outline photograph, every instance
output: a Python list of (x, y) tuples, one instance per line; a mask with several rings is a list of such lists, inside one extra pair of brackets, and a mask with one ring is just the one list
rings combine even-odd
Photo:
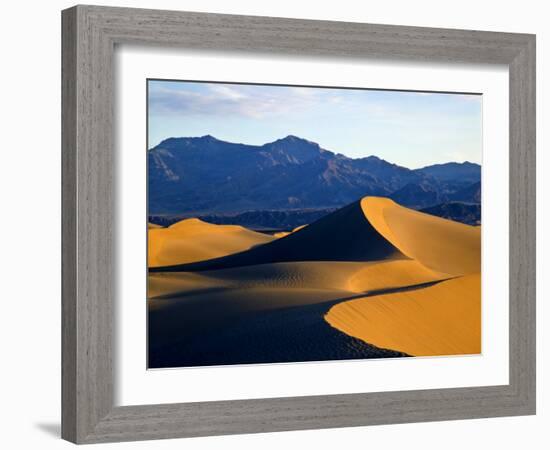
[(482, 95), (474, 93), (444, 93), (350, 88), (271, 85), (149, 79), (147, 83), (147, 260), (148, 369), (179, 367), (481, 354), (481, 217)]

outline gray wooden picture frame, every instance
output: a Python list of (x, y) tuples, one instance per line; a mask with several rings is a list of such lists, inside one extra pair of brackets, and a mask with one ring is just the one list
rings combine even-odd
[[(62, 237), (62, 438), (77, 443), (88, 443), (278, 431), (535, 414), (535, 35), (259, 17), (88, 6), (76, 6), (62, 12)], [(114, 169), (113, 56), (115, 45), (131, 43), (195, 49), (353, 58), (381, 58), (508, 65), (509, 71), (510, 214), (509, 385), (442, 389), (152, 405), (114, 406), (112, 349), (114, 302)]]

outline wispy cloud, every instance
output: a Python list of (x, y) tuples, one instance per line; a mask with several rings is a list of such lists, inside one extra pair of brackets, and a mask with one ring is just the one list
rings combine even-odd
[(169, 87), (158, 84), (152, 84), (149, 91), (149, 106), (151, 113), (162, 114), (176, 114), (181, 116), (198, 115), (225, 115), (229, 114), (252, 118), (262, 118), (280, 115), (290, 112), (302, 111), (315, 105), (318, 95), (314, 90), (305, 88), (267, 87), (260, 91), (254, 86), (211, 84), (200, 90), (190, 90), (180, 89), (179, 86)]

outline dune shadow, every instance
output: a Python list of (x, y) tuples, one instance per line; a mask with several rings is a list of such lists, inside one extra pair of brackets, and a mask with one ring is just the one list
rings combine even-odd
[(284, 262), (317, 261), (353, 261), (357, 262), (376, 261), (391, 259), (409, 259), (375, 229), (363, 212), (360, 200), (356, 201), (324, 217), (294, 233), (268, 243), (262, 244), (241, 252), (208, 260), (171, 266), (155, 267), (148, 268), (150, 273), (161, 272), (198, 272), (212, 270), (217, 270), (261, 264)]
[[(157, 368), (295, 362), (404, 357), (409, 355), (398, 351), (380, 348), (348, 335), (332, 327), (323, 318), (332, 306), (345, 301), (425, 288), (435, 285), (443, 280), (403, 287), (374, 290), (310, 304), (294, 306), (285, 306), (274, 309), (232, 314), (214, 319), (208, 318), (209, 326), (205, 328), (195, 325), (201, 323), (200, 300), (189, 306), (184, 302), (181, 306), (165, 313), (150, 312), (149, 319), (149, 368)], [(183, 335), (161, 338), (162, 332), (159, 328), (167, 326), (167, 317), (176, 322)], [(217, 304), (215, 309), (220, 313), (223, 305)]]
[(159, 300), (182, 299), (196, 297), (202, 295), (212, 294), (219, 293), (226, 291), (231, 288), (225, 287), (210, 287), (206, 288), (189, 290), (185, 290), (169, 293), (171, 294), (163, 294), (155, 296), (149, 297), (149, 300)]

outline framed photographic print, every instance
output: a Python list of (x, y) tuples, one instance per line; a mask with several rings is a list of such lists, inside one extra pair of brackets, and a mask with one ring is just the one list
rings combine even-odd
[[(148, 367), (153, 368), (467, 354), (481, 354), (481, 94), (395, 91), (157, 80), (147, 80), (148, 120)], [(323, 148), (311, 138), (342, 148), (338, 153)], [(228, 136), (229, 142), (209, 134)]]
[(86, 6), (63, 10), (63, 438), (79, 443), (184, 437), (530, 414), (535, 413), (535, 39), (533, 35)]

